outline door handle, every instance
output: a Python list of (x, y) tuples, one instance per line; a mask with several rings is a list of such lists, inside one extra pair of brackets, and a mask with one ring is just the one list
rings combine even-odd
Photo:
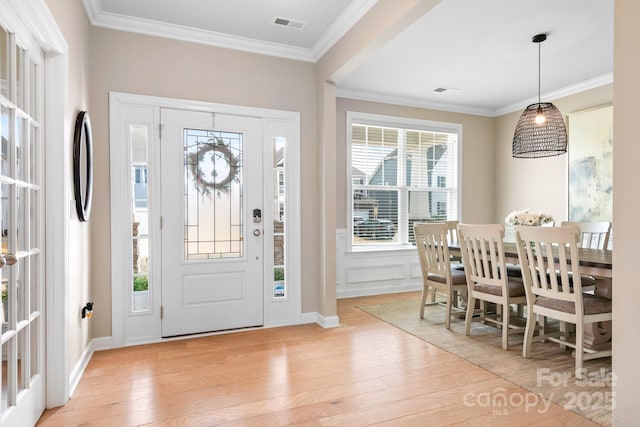
[(256, 223), (260, 223), (262, 220), (262, 213), (261, 209), (254, 209), (253, 212), (253, 222)]
[(2, 259), (4, 260), (5, 264), (6, 265), (11, 266), (15, 264), (18, 260), (16, 256), (14, 254), (10, 253), (6, 253), (2, 255)]

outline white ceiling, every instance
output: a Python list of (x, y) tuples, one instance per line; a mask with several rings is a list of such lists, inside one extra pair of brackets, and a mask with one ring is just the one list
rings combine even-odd
[[(546, 32), (549, 38), (541, 44), (541, 100), (552, 99), (612, 82), (613, 65), (613, 0), (444, 0), (404, 32), (372, 55), (357, 69), (336, 83), (340, 96), (493, 116), (517, 110), (537, 100), (538, 80), (538, 45), (531, 42), (532, 35)], [(127, 0), (83, 0), (92, 24), (112, 28), (186, 40), (306, 61), (316, 61), (378, 0)], [(273, 25), (276, 16), (304, 23), (303, 30)], [(433, 90), (440, 87), (452, 89), (439, 93)]]
[[(90, 0), (82, 0), (92, 24), (98, 26), (225, 47), (269, 55), (315, 62), (373, 6), (378, 0)], [(305, 23), (303, 30), (274, 25), (273, 21), (276, 16)]]

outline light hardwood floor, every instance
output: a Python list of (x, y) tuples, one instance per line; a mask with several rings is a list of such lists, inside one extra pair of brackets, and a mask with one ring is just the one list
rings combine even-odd
[[(338, 300), (339, 328), (325, 329), (313, 324), (196, 338), (104, 351), (95, 353), (77, 389), (66, 406), (46, 411), (38, 425), (43, 426), (107, 425), (112, 426), (149, 425), (231, 425), (235, 426), (320, 425), (355, 426), (367, 425), (416, 426), (470, 425), (503, 426), (582, 426), (597, 425), (555, 404), (539, 401), (537, 406), (526, 408), (521, 402), (527, 398), (527, 392), (495, 375), (400, 330), (360, 310), (356, 306), (409, 297), (410, 293)], [(505, 395), (512, 404), (500, 407), (485, 404), (477, 395), (492, 392)]]

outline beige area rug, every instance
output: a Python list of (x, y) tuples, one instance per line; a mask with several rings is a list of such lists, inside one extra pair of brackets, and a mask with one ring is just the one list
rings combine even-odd
[(601, 425), (611, 426), (612, 387), (611, 357), (584, 361), (584, 367), (589, 371), (583, 380), (577, 380), (573, 374), (575, 365), (570, 350), (562, 350), (558, 344), (549, 342), (534, 342), (532, 346), (532, 357), (528, 359), (522, 358), (522, 334), (511, 334), (509, 340), (509, 350), (501, 350), (501, 334), (498, 328), (473, 321), (470, 337), (464, 335), (464, 320), (452, 319), (450, 331), (444, 327), (445, 308), (438, 305), (425, 307), (425, 320), (419, 319), (419, 311), (420, 299), (413, 298), (373, 305), (361, 305), (357, 307), (398, 328), (489, 371), (529, 391), (540, 395)]

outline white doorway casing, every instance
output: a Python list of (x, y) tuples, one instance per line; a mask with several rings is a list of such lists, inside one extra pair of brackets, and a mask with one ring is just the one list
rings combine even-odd
[[(117, 347), (162, 341), (161, 318), (161, 288), (160, 261), (162, 257), (158, 244), (150, 243), (149, 310), (133, 313), (130, 288), (132, 264), (130, 251), (123, 249), (131, 246), (131, 220), (127, 212), (131, 212), (130, 152), (127, 131), (129, 125), (146, 126), (149, 130), (149, 227), (150, 241), (161, 237), (161, 222), (160, 201), (163, 195), (158, 185), (152, 186), (154, 168), (160, 168), (160, 151), (157, 146), (160, 140), (160, 109), (166, 108), (258, 118), (261, 122), (263, 145), (270, 148), (275, 137), (283, 137), (287, 139), (286, 190), (287, 232), (285, 237), (287, 292), (286, 298), (274, 298), (273, 285), (268, 278), (273, 277), (274, 214), (267, 204), (263, 210), (264, 237), (263, 241), (264, 255), (264, 328), (305, 323), (310, 320), (301, 313), (301, 266), (300, 181), (300, 113), (285, 111), (111, 92), (110, 97), (110, 152), (111, 224), (112, 326), (111, 347)], [(264, 171), (273, 168), (273, 149), (265, 149), (262, 159)], [(273, 181), (266, 178), (263, 182), (263, 192), (267, 201), (273, 193)]]

